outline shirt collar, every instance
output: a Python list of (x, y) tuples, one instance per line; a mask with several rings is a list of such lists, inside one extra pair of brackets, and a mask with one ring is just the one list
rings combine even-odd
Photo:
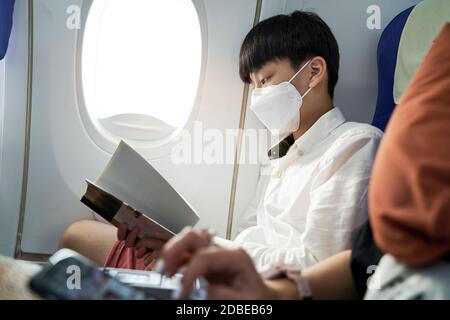
[(342, 113), (339, 108), (335, 107), (320, 117), (301, 137), (297, 139), (289, 151), (291, 151), (292, 147), (295, 146), (295, 149), (300, 149), (306, 153), (328, 136), (333, 130), (342, 124), (346, 121)]

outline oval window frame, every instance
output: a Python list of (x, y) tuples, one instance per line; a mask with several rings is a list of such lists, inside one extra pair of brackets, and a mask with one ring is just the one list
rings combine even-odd
[(191, 131), (198, 116), (202, 100), (203, 89), (205, 85), (207, 58), (208, 44), (206, 12), (204, 5), (203, 0), (191, 0), (199, 19), (201, 43), (200, 71), (197, 89), (191, 111), (189, 116), (183, 127), (178, 128), (171, 134), (167, 136), (156, 140), (146, 141), (123, 138), (111, 132), (98, 123), (90, 116), (84, 93), (82, 75), (82, 60), (83, 42), (86, 23), (91, 6), (94, 0), (84, 0), (81, 5), (80, 10), (80, 19), (82, 27), (77, 31), (76, 48), (76, 57), (75, 74), (77, 105), (81, 121), (89, 137), (100, 149), (109, 154), (113, 154), (120, 140), (125, 140), (147, 159), (156, 159), (164, 157), (170, 154), (172, 149), (178, 142), (182, 132), (186, 130)]

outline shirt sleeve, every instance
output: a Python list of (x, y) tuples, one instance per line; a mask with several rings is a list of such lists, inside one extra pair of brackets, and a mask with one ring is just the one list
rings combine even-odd
[[(270, 265), (277, 264), (289, 265), (306, 268), (337, 253), (350, 248), (351, 237), (352, 231), (364, 223), (367, 219), (367, 201), (368, 187), (372, 165), (379, 142), (382, 134), (372, 130), (343, 133), (326, 152), (321, 160), (310, 190), (310, 202), (307, 211), (304, 231), (297, 236), (289, 236), (284, 247), (273, 247), (253, 242), (240, 244), (253, 258), (258, 269), (263, 270)], [(292, 234), (299, 233), (291, 227)]]

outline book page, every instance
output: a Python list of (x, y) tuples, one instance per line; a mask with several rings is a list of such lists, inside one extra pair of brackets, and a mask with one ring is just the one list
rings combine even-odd
[(178, 233), (187, 225), (192, 226), (196, 224), (199, 218), (195, 211), (177, 191), (139, 154), (122, 140), (111, 159), (97, 180), (96, 184), (119, 199), (133, 207), (137, 210), (153, 219), (174, 233)]

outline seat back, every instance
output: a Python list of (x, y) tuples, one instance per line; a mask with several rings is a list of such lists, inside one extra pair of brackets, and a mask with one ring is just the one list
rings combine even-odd
[(378, 93), (376, 106), (372, 124), (373, 125), (384, 131), (388, 121), (396, 105), (394, 101), (393, 93), (395, 72), (397, 61), (397, 57), (399, 45), (403, 29), (410, 14), (414, 7), (414, 6), (405, 10), (399, 14), (387, 25), (380, 38), (377, 50), (378, 78)]
[(15, 0), (2, 0), (0, 3), (0, 60), (2, 60), (6, 54), (12, 27), (12, 20), (14, 4)]

